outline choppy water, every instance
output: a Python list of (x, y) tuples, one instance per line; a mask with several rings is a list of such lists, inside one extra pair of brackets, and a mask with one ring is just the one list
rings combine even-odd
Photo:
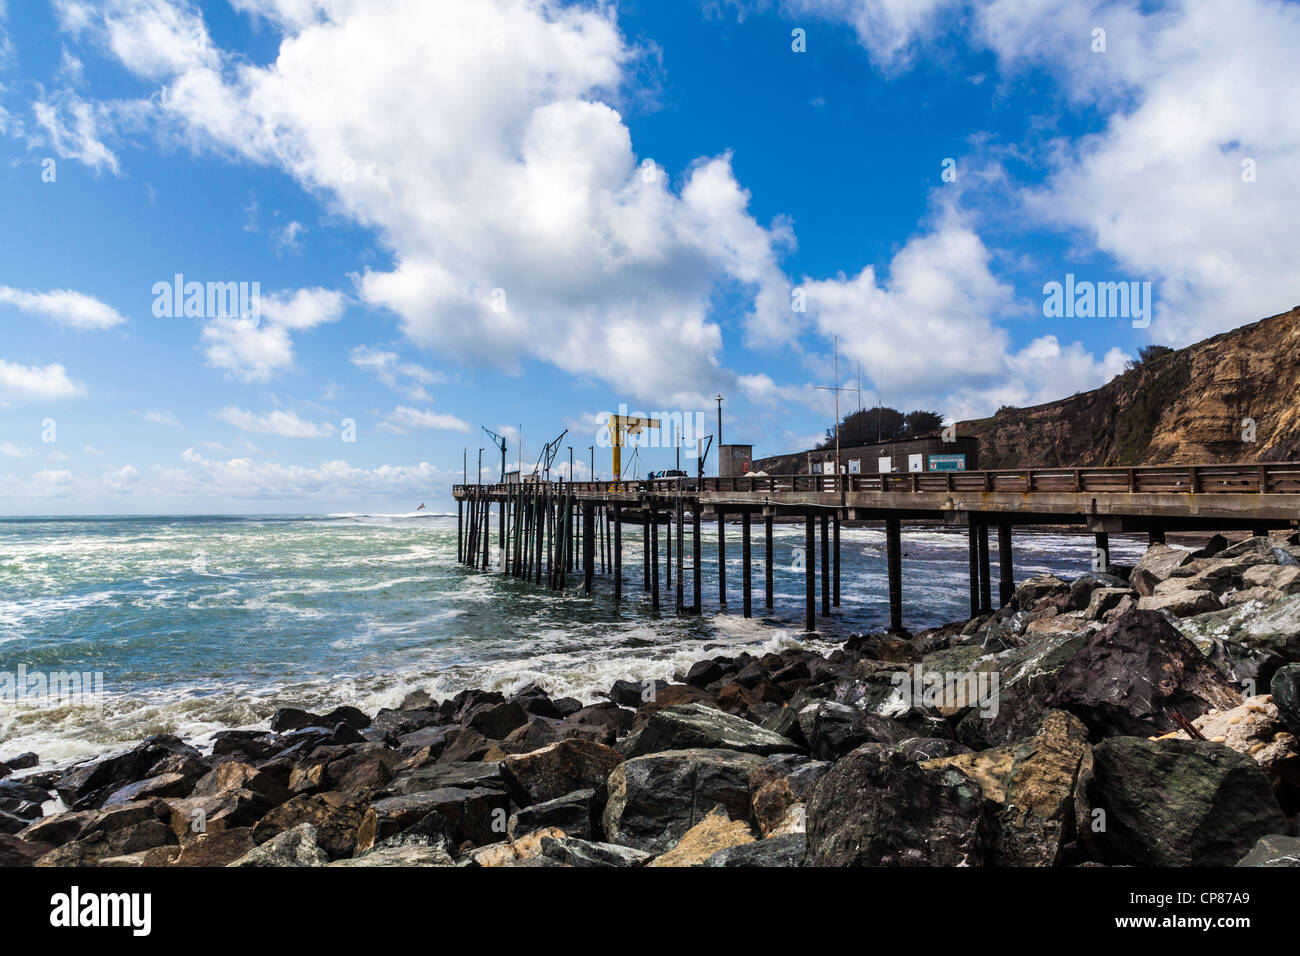
[[(614, 603), (610, 579), (597, 577), (597, 594), (555, 593), (499, 575), (467, 570), (456, 563), (456, 520), (443, 516), (336, 515), (311, 517), (167, 517), (0, 519), (0, 681), (19, 672), (102, 672), (102, 707), (38, 707), (0, 695), (0, 758), (34, 749), (46, 764), (122, 747), (154, 732), (192, 736), (263, 723), (278, 705), (390, 707), (416, 687), (440, 696), (473, 686), (509, 691), (536, 679), (553, 694), (590, 699), (618, 678), (655, 679), (708, 654), (774, 648), (802, 639), (804, 576), (793, 560), (805, 539), (802, 525), (775, 526), (775, 608), (762, 609), (762, 525), (755, 525), (755, 618), (741, 617), (739, 525), (728, 527), (728, 609), (717, 611), (715, 527), (704, 529), (704, 617), (675, 617), (670, 593), (657, 617), (641, 588), (641, 529), (624, 527), (624, 601)], [(968, 616), (966, 534), (919, 527), (904, 531), (905, 623), (913, 630)], [(883, 530), (842, 529), (842, 606), (824, 627), (827, 640), (887, 623)], [(1017, 580), (1046, 571), (1072, 576), (1089, 569), (1092, 536), (1024, 533), (1014, 539)], [(1135, 561), (1145, 542), (1112, 536), (1112, 561)]]

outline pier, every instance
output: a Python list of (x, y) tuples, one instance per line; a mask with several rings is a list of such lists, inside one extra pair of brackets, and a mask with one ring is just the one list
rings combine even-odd
[[(756, 519), (763, 522), (763, 587), (758, 595), (768, 609), (773, 605), (773, 521), (804, 524), (805, 631), (816, 631), (818, 614), (828, 618), (840, 604), (840, 530), (843, 522), (884, 522), (891, 631), (903, 631), (902, 522), (930, 520), (968, 529), (971, 617), (993, 612), (990, 528), (996, 528), (999, 607), (1009, 602), (1013, 591), (1012, 532), (1014, 527), (1071, 525), (1092, 535), (1104, 569), (1112, 533), (1146, 533), (1150, 542), (1162, 541), (1168, 532), (1246, 530), (1255, 534), (1300, 527), (1300, 462), (1234, 464), (823, 475), (588, 482), (540, 481), (455, 486), (459, 560), (471, 568), (502, 573), (558, 590), (579, 584), (590, 595), (596, 574), (612, 576), (615, 601), (623, 597), (622, 528), (629, 523), (640, 525), (645, 541), (640, 583), (655, 610), (671, 599), (677, 614), (700, 613), (703, 599), (700, 574), (702, 522), (708, 516), (716, 527), (718, 558), (718, 606), (729, 606), (725, 563), (729, 521), (737, 518), (743, 559), (739, 598), (744, 616), (751, 617), (754, 600), (752, 534)], [(691, 577), (690, 601), (685, 596), (686, 575)], [(686, 564), (687, 536), (692, 559)]]

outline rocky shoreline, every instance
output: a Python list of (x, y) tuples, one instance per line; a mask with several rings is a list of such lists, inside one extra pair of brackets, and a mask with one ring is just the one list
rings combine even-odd
[(804, 648), (701, 660), (670, 682), (617, 682), (597, 704), (550, 696), (536, 684), (510, 696), (473, 689), (437, 703), (421, 692), (373, 716), (346, 706), (321, 715), (291, 708), (278, 710), (267, 729), (218, 732), (208, 754), (174, 736), (153, 736), (129, 751), (59, 771), (40, 771), (35, 754), (0, 759), (0, 866), (844, 866), (1300, 865), (1300, 538), (1276, 535), (1232, 544), (1218, 537), (1197, 553), (1155, 544), (1133, 568), (1113, 567), (1069, 582), (1048, 576), (1023, 580), (1009, 605), (994, 614), (916, 634), (858, 634), (825, 657)]

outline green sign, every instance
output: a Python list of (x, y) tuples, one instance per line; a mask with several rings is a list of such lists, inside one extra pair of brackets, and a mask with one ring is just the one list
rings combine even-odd
[(937, 455), (931, 454), (928, 460), (928, 471), (966, 471), (966, 456), (962, 454), (955, 454)]

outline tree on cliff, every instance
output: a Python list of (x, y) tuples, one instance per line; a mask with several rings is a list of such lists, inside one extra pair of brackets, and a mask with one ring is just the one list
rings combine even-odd
[[(839, 438), (841, 447), (874, 443), (880, 441), (890, 441), (901, 440), (936, 431), (942, 427), (943, 419), (939, 413), (922, 410), (914, 410), (905, 414), (891, 407), (878, 406), (873, 408), (855, 411), (844, 417), (840, 425)], [(833, 448), (835, 444), (835, 429), (827, 429), (825, 442), (819, 447), (823, 449)]]

